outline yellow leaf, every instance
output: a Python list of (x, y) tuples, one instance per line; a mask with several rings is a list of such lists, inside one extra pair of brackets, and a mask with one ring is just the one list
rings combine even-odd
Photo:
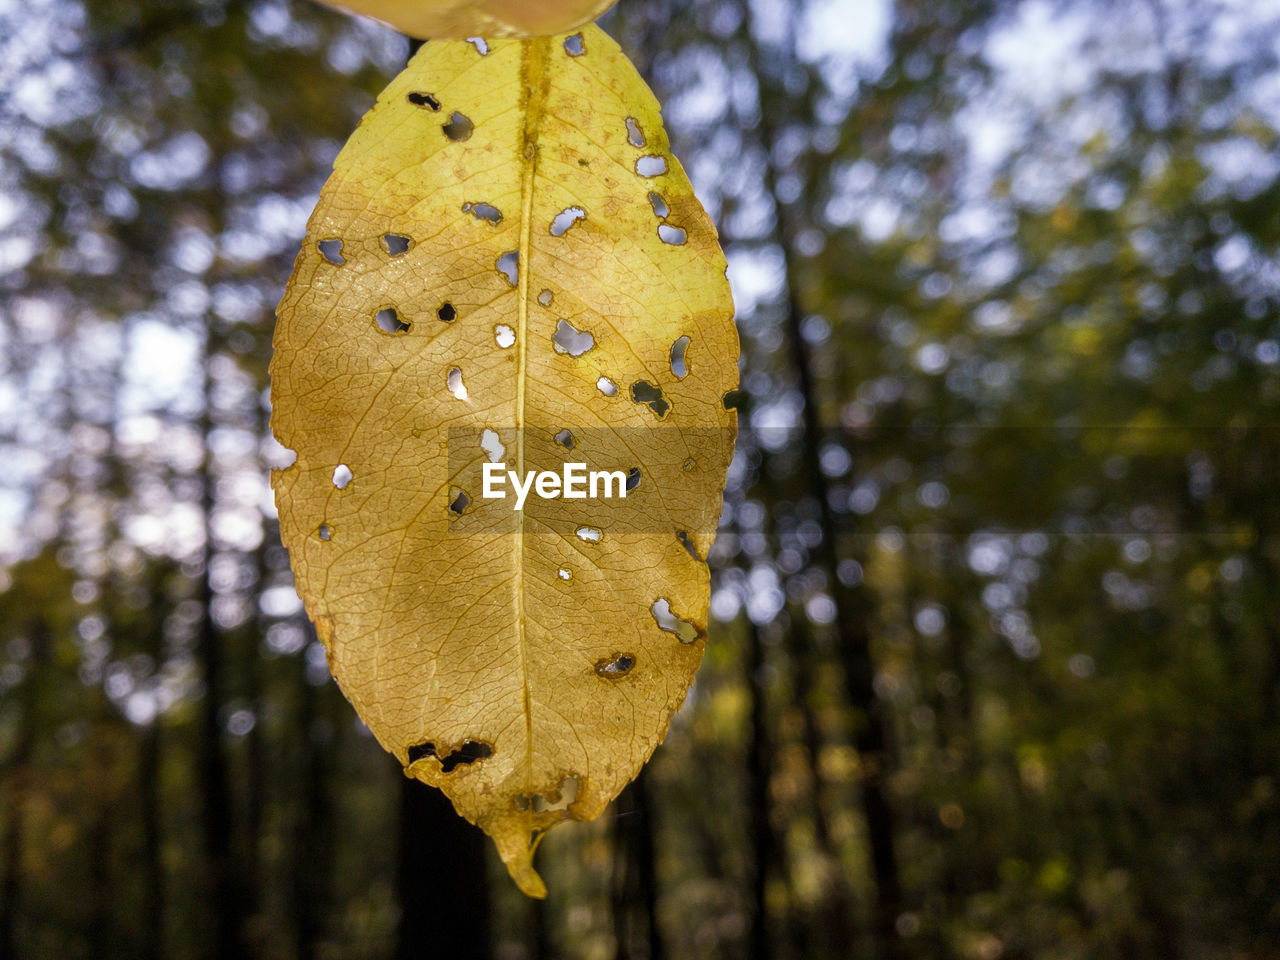
[[(703, 653), (709, 585), (705, 556), (713, 540), (737, 421), (722, 399), (737, 383), (738, 344), (718, 237), (667, 142), (656, 101), (614, 42), (593, 26), (576, 35), (518, 41), (429, 43), (382, 95), (335, 161), (279, 311), (272, 368), (273, 428), (297, 460), (272, 478), (298, 585), (341, 687), (379, 740), (415, 777), (445, 790), (460, 813), (487, 830), (522, 891), (545, 895), (531, 857), (544, 831), (560, 822), (596, 817), (648, 759), (684, 698)], [(484, 496), (482, 464), (500, 460), (520, 478), (575, 462), (625, 478), (626, 497), (545, 500), (533, 492), (524, 506)]]
[(442, 39), (478, 36), (486, 38), (544, 36), (570, 30), (594, 19), (611, 7), (616, 0), (321, 0), (328, 5), (377, 18), (412, 37)]

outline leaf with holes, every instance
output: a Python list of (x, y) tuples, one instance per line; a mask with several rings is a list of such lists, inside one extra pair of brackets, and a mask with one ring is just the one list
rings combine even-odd
[(321, 0), (326, 4), (380, 19), (412, 37), (444, 39), (476, 36), (485, 38), (543, 36), (573, 29), (602, 15), (616, 0)]
[(592, 26), (573, 36), (516, 41), (429, 43), (387, 89), (339, 156), (315, 212), (279, 314), (272, 371), (273, 428), (297, 461), (272, 477), (299, 588), (345, 694), (407, 774), (446, 790), (459, 812), (488, 831), (521, 889), (537, 897), (546, 892), (531, 863), (538, 840), (554, 824), (595, 817), (636, 773), (664, 736), (703, 655), (709, 584), (705, 556), (714, 538), (737, 419), (723, 399), (737, 384), (738, 347), (725, 268), (715, 231), (667, 143), (656, 101), (612, 40)]

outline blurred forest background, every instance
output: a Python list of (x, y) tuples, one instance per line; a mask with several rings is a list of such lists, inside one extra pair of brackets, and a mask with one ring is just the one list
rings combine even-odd
[(624, 0), (604, 19), (662, 98), (674, 145), (723, 233), (744, 341), (741, 437), (715, 553), (712, 635), (700, 680), (648, 770), (598, 822), (554, 831), (539, 853), (552, 895), (540, 905), (517, 894), (481, 837), (379, 749), (334, 686), (292, 586), (267, 487), (266, 374), (273, 316), (315, 196), (341, 143), (407, 54), (405, 38), (301, 0), (0, 0), (0, 958), (311, 958), (1056, 960), (1174, 958), (1272, 960), (1280, 946), (1280, 3), (1256, 0)]

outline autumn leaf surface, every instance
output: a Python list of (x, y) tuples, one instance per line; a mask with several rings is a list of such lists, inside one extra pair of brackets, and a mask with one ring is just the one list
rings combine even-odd
[(573, 29), (603, 14), (616, 0), (321, 0), (329, 5), (380, 19), (403, 33), (416, 38), (517, 37), (543, 36)]
[[(667, 144), (657, 102), (614, 42), (595, 26), (577, 35), (517, 41), (429, 42), (384, 93), (335, 161), (279, 311), (272, 371), (273, 429), (297, 460), (272, 478), (298, 585), (343, 690), (379, 740), (414, 776), (447, 792), (459, 812), (489, 832), (521, 890), (544, 896), (531, 856), (544, 832), (561, 821), (596, 817), (649, 758), (686, 694), (703, 653), (709, 581), (705, 557), (715, 534), (737, 418), (722, 399), (737, 383), (738, 345), (722, 254), (713, 228)], [(481, 464), (500, 460), (520, 475), (573, 462), (626, 475), (626, 498), (529, 499), (523, 510), (481, 495)]]

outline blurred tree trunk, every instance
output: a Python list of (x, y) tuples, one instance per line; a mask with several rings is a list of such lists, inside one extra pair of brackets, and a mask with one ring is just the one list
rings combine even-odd
[[(851, 895), (848, 882), (841, 869), (839, 854), (832, 839), (827, 808), (827, 796), (820, 761), (824, 737), (814, 710), (815, 668), (821, 661), (809, 622), (801, 610), (789, 620), (783, 635), (786, 662), (790, 670), (792, 709), (798, 711), (801, 723), (801, 734), (809, 778), (808, 809), (814, 828), (814, 845), (827, 870), (828, 882), (817, 906), (817, 917), (798, 910), (793, 899), (785, 924), (787, 940), (795, 956), (836, 955), (846, 948), (851, 931), (850, 913)], [(766, 503), (774, 503), (787, 498), (773, 479), (771, 455), (762, 449), (755, 488)], [(779, 541), (772, 517), (766, 513), (763, 530), (770, 545), (775, 565)], [(758, 655), (763, 659), (762, 638), (757, 627), (747, 617)], [(753, 696), (764, 697), (756, 679), (753, 686)], [(769, 840), (776, 850), (779, 845), (776, 835)]]
[(456, 814), (446, 794), (419, 781), (405, 777), (401, 786), (400, 840), (397, 893), (401, 912), (395, 960), (427, 960), (438, 957), (454, 960), (490, 960), (492, 953), (490, 930), (490, 908), (485, 851), (486, 838), (481, 831)]
[[(875, 931), (881, 949), (888, 958), (902, 955), (895, 924), (901, 909), (901, 892), (895, 848), (894, 818), (887, 791), (889, 764), (889, 717), (874, 688), (875, 665), (871, 653), (870, 622), (873, 614), (866, 586), (850, 587), (842, 583), (836, 573), (839, 561), (836, 543), (837, 532), (829, 501), (829, 485), (820, 468), (819, 456), (822, 428), (809, 348), (800, 331), (803, 315), (797, 299), (792, 251), (783, 243), (785, 270), (788, 284), (785, 335), (794, 360), (803, 404), (803, 462), (811, 497), (820, 505), (823, 536), (814, 552), (816, 565), (825, 571), (835, 599), (838, 652), (849, 700), (855, 712), (853, 741), (860, 759), (862, 811), (866, 823), (873, 876), (876, 884)], [(769, 190), (778, 204), (775, 181), (771, 173)], [(771, 142), (762, 122), (767, 142)]]
[(556, 960), (551, 934), (550, 925), (546, 900), (532, 899), (529, 902), (532, 944), (531, 945), (533, 960)]
[[(970, 613), (966, 608), (966, 596), (972, 589), (960, 551), (952, 540), (947, 547), (947, 584), (951, 594), (947, 606), (945, 664), (955, 681), (948, 690), (937, 690), (937, 712), (938, 748), (956, 757), (958, 782), (968, 787), (980, 782), (982, 763), (973, 718), (973, 672), (969, 664), (974, 645), (974, 628)], [(949, 898), (953, 915), (961, 915), (967, 898), (973, 891), (991, 888), (1000, 881), (975, 849), (986, 827), (982, 820), (983, 811), (971, 803), (966, 805), (965, 831), (950, 837), (939, 833), (937, 843), (946, 853), (941, 881), (944, 895)], [(938, 820), (932, 818), (932, 828), (938, 831)]]
[(826, 883), (815, 906), (815, 911), (801, 930), (792, 932), (800, 935), (800, 955), (838, 956), (846, 947), (852, 932), (852, 891), (841, 865), (839, 852), (831, 836), (827, 806), (827, 792), (821, 767), (823, 737), (813, 706), (815, 681), (814, 667), (819, 658), (811, 624), (800, 608), (792, 618), (785, 634), (787, 656), (792, 668), (795, 705), (800, 712), (810, 784), (809, 810), (814, 824), (814, 844), (825, 869)]
[(837, 527), (830, 500), (830, 485), (819, 464), (823, 434), (820, 398), (810, 346), (801, 333), (805, 313), (801, 301), (795, 241), (808, 215), (783, 198), (778, 189), (780, 175), (774, 150), (782, 123), (795, 120), (800, 106), (778, 95), (787, 88), (778, 78), (801, 69), (794, 50), (794, 37), (789, 34), (772, 74), (761, 69), (761, 59), (754, 35), (755, 16), (749, 3), (744, 3), (748, 56), (760, 86), (759, 145), (764, 162), (764, 190), (774, 210), (772, 237), (783, 259), (784, 291), (783, 329), (802, 401), (802, 436), (801, 465), (808, 494), (819, 509), (823, 536), (813, 552), (814, 565), (823, 570), (832, 589), (836, 610), (835, 631), (847, 695), (855, 714), (853, 740), (861, 766), (861, 807), (867, 830), (871, 870), (876, 889), (873, 923), (878, 952), (889, 959), (904, 955), (896, 927), (902, 900), (895, 845), (894, 818), (888, 795), (890, 717), (874, 689), (875, 666), (871, 651), (871, 623), (874, 611), (867, 586), (846, 586), (838, 577)]
[(3, 861), (0, 867), (3, 873), (0, 877), (0, 957), (16, 957), (16, 927), (21, 888), (21, 863), (24, 844), (24, 822), (25, 800), (21, 784), (26, 778), (25, 768), (30, 758), (30, 733), (25, 723), (19, 723), (20, 734), (9, 765), (6, 826)]
[(303, 687), (297, 728), (304, 753), (301, 776), (303, 797), (295, 814), (290, 882), (295, 949), (298, 960), (312, 960), (320, 955), (324, 929), (324, 919), (331, 907), (333, 852), (332, 781), (335, 758), (340, 748), (337, 725), (331, 723), (327, 711), (322, 709), (326, 688), (309, 682), (305, 668), (301, 671)]
[(205, 451), (199, 470), (204, 537), (198, 592), (201, 613), (197, 630), (195, 653), (205, 687), (199, 709), (198, 774), (203, 809), (205, 866), (212, 926), (208, 946), (209, 954), (219, 960), (236, 960), (249, 956), (244, 939), (245, 906), (236, 871), (232, 804), (227, 760), (222, 743), (221, 708), (226, 699), (223, 647), (224, 636), (213, 617), (214, 592), (211, 572), (214, 553), (213, 513), (216, 505), (215, 483), (210, 442), (213, 429), (212, 330), (206, 332), (204, 355), (201, 359), (203, 382), (203, 406), (199, 425)]
[[(824, 791), (820, 760), (823, 739), (813, 707), (815, 651), (808, 621), (801, 616), (793, 619), (785, 636), (787, 657), (791, 667), (794, 700), (801, 717), (803, 739), (811, 776), (810, 812), (814, 821), (815, 841), (818, 848), (825, 857), (834, 858), (835, 854), (823, 795)], [(753, 632), (759, 635), (753, 624)]]
[(1260, 672), (1261, 686), (1260, 695), (1262, 720), (1268, 724), (1274, 724), (1280, 717), (1280, 606), (1273, 598), (1280, 597), (1280, 569), (1272, 560), (1267, 548), (1269, 544), (1263, 534), (1250, 549), (1250, 561), (1258, 572), (1264, 596), (1269, 596), (1274, 600), (1262, 614), (1262, 629), (1264, 638), (1265, 664)]
[(317, 742), (318, 725), (315, 707), (318, 692), (308, 680), (304, 664), (299, 672), (301, 679), (301, 701), (297, 725), (298, 736), (297, 741), (303, 753), (301, 767), (302, 796), (294, 815), (291, 872), (291, 903), (296, 956), (301, 960), (313, 960), (317, 956), (321, 931), (320, 917), (324, 908), (318, 888), (317, 874), (324, 871), (327, 865), (316, 846), (321, 839), (318, 829), (325, 791), (323, 750)]
[(36, 727), (36, 685), (50, 656), (51, 639), (43, 622), (37, 619), (31, 629), (31, 650), (29, 667), (22, 690), (16, 740), (4, 780), (7, 786), (7, 828), (4, 840), (4, 852), (0, 878), (0, 958), (17, 957), (17, 923), (21, 898), (23, 855), (25, 844), (25, 816), (28, 790), (32, 777), (29, 768), (34, 752), (34, 731)]
[[(262, 941), (268, 919), (260, 914), (267, 901), (262, 864), (262, 839), (265, 820), (265, 785), (269, 780), (265, 724), (267, 709), (267, 700), (263, 687), (261, 646), (269, 624), (261, 613), (258, 601), (268, 584), (269, 570), (266, 558), (269, 543), (278, 542), (264, 520), (263, 538), (253, 552), (255, 582), (249, 594), (256, 612), (245, 627), (243, 644), (245, 694), (254, 718), (254, 723), (244, 738), (246, 754), (245, 803), (245, 858), (243, 883), (249, 909), (254, 915), (255, 941)], [(262, 436), (269, 436), (269, 425), (263, 417), (258, 424)]]
[(164, 955), (165, 884), (162, 854), (162, 837), (160, 783), (161, 758), (160, 737), (160, 721), (157, 716), (143, 729), (139, 751), (139, 809), (142, 827), (143, 850), (142, 865), (144, 899), (139, 960), (160, 960)]
[(753, 850), (753, 860), (748, 957), (752, 960), (768, 960), (772, 955), (768, 913), (767, 890), (769, 875), (775, 859), (775, 847), (770, 812), (770, 740), (768, 730), (768, 708), (766, 692), (763, 687), (764, 651), (758, 626), (743, 612), (747, 647), (745, 660), (746, 678), (750, 695), (750, 729), (748, 745), (748, 824)]
[(88, 841), (90, 900), (88, 939), (88, 960), (106, 960), (111, 953), (111, 929), (113, 921), (111, 871), (110, 829), (114, 813), (114, 803), (108, 801), (99, 804), (91, 826)]
[(616, 960), (664, 960), (666, 952), (657, 912), (658, 901), (654, 833), (645, 766), (617, 799), (613, 838), (614, 865), (613, 912)]

